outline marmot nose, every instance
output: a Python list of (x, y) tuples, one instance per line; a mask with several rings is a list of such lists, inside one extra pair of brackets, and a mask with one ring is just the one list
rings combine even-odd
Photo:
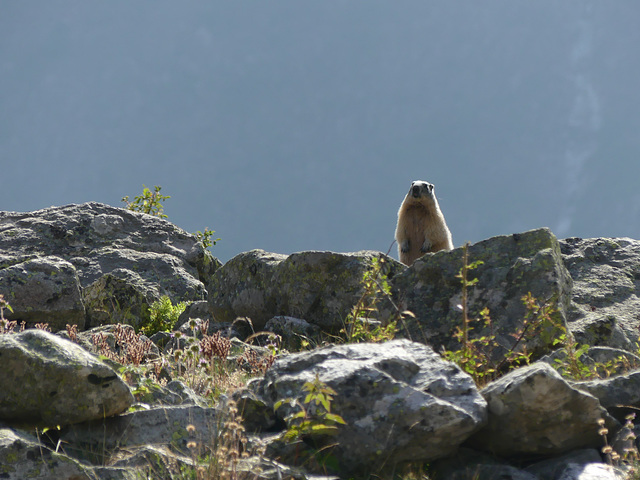
[(413, 197), (417, 197), (416, 198), (421, 196), (421, 187), (419, 186), (413, 186), (412, 189), (412, 193)]

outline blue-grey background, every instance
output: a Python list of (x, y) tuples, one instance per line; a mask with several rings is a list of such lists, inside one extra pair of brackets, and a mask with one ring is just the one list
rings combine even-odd
[(412, 179), (432, 181), (456, 244), (548, 225), (559, 237), (628, 236), (640, 239), (640, 2), (629, 0), (610, 2), (584, 0), (390, 1), (363, 0), (191, 1), (158, 0), (102, 2), (35, 0), (0, 3), (0, 210), (29, 211), (53, 205), (98, 201), (121, 207), (121, 197), (139, 195), (143, 186), (162, 185), (162, 192), (173, 197), (164, 204), (170, 221), (190, 231), (212, 228), (222, 239), (211, 251), (223, 261), (254, 247), (282, 253), (313, 249), (349, 251), (364, 249), (388, 250), (393, 240), (397, 209)]

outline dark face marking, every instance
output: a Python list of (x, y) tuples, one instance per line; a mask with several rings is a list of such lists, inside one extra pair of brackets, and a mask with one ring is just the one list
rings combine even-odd
[(433, 193), (434, 185), (427, 182), (420, 181), (416, 181), (411, 183), (410, 194), (415, 198), (419, 198), (424, 195), (427, 196), (431, 196)]

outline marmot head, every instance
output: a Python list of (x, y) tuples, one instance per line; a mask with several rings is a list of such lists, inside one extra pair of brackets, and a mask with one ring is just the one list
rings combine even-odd
[(420, 199), (425, 198), (433, 199), (435, 197), (434, 192), (434, 185), (424, 181), (413, 181), (410, 188), (409, 192), (407, 196), (419, 201)]

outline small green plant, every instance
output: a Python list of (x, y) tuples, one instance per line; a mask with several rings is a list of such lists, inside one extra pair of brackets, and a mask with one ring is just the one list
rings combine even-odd
[[(135, 196), (133, 201), (129, 201), (129, 196), (123, 197), (121, 201), (125, 203), (128, 210), (145, 213), (165, 219), (169, 217), (163, 211), (163, 202), (172, 197), (160, 194), (161, 186), (156, 185), (153, 192), (143, 184), (143, 191), (141, 195)], [(213, 238), (215, 231), (209, 230), (207, 226), (203, 231), (198, 231), (194, 233), (197, 240), (201, 242), (206, 249), (216, 244), (221, 238)]]
[(212, 239), (213, 235), (215, 231), (205, 228), (204, 232), (198, 231), (194, 234), (198, 241), (202, 242), (203, 246), (206, 248), (216, 245), (220, 238)]
[(163, 212), (163, 207), (162, 202), (172, 197), (160, 194), (161, 186), (155, 186), (154, 193), (143, 184), (143, 191), (141, 195), (135, 196), (133, 201), (131, 203), (128, 196), (123, 197), (122, 200), (126, 205), (129, 210), (140, 212), (163, 218), (168, 218)]
[(357, 303), (353, 306), (345, 321), (345, 326), (341, 331), (348, 343), (371, 342), (377, 343), (392, 340), (397, 332), (397, 319), (392, 319), (384, 324), (374, 319), (378, 312), (378, 303), (383, 298), (391, 299), (391, 289), (384, 271), (385, 259), (374, 257), (371, 262), (371, 267), (364, 272), (361, 282), (363, 288), (363, 292)]
[(563, 376), (575, 380), (583, 380), (607, 378), (614, 374), (635, 369), (634, 368), (627, 357), (622, 355), (615, 359), (610, 360), (606, 362), (599, 362), (588, 359), (587, 355), (591, 347), (587, 344), (579, 344), (571, 333), (563, 325), (557, 325), (561, 332), (556, 339), (554, 339), (553, 344), (561, 346), (564, 355), (559, 358), (555, 358), (552, 366)]
[(0, 319), (5, 322), (4, 314), (4, 310), (7, 309), (13, 314), (13, 310), (10, 304), (4, 299), (4, 295), (0, 294)]
[(5, 333), (12, 331), (15, 327), (15, 322), (11, 322), (4, 317), (4, 310), (6, 309), (13, 313), (13, 310), (10, 304), (4, 299), (4, 295), (0, 294), (0, 334)]
[[(467, 317), (463, 322), (466, 328), (457, 327), (453, 335), (460, 344), (461, 348), (455, 351), (451, 351), (447, 350), (443, 351), (443, 355), (446, 359), (455, 363), (474, 378), (475, 382), (479, 385), (483, 385), (487, 383), (496, 376), (496, 365), (492, 358), (493, 351), (498, 346), (492, 328), (491, 320), (488, 309), (484, 308), (480, 313), (480, 319), (476, 320), (472, 320)], [(468, 339), (469, 331), (473, 330), (471, 324), (477, 321), (490, 330), (490, 334), (475, 338)]]
[(302, 390), (307, 392), (302, 403), (297, 399), (287, 399), (278, 401), (273, 407), (277, 410), (287, 403), (295, 411), (285, 418), (287, 426), (282, 438), (286, 441), (291, 442), (309, 437), (330, 436), (338, 434), (338, 426), (347, 424), (342, 417), (331, 412), (331, 403), (336, 392), (320, 380), (317, 373), (315, 379), (302, 385)]
[(183, 313), (186, 308), (185, 302), (180, 302), (174, 305), (169, 297), (165, 295), (157, 301), (153, 302), (149, 308), (150, 316), (149, 322), (141, 327), (141, 332), (148, 336), (161, 331), (169, 332), (173, 329), (178, 320), (179, 316)]
[[(470, 319), (469, 314), (468, 297), (469, 289), (479, 283), (477, 278), (469, 279), (469, 272), (485, 263), (480, 260), (470, 263), (468, 257), (468, 243), (463, 246), (463, 264), (456, 276), (461, 282), (461, 303), (459, 307), (462, 314), (462, 321), (453, 334), (454, 338), (460, 343), (461, 348), (455, 351), (443, 350), (442, 354), (446, 359), (454, 362), (473, 377), (477, 384), (482, 385), (493, 378), (496, 372), (495, 363), (492, 358), (494, 349), (498, 346), (496, 340), (488, 307), (480, 311), (480, 320)], [(479, 337), (470, 339), (470, 333), (473, 329), (472, 323), (480, 322), (482, 326), (489, 330), (489, 334)]]

